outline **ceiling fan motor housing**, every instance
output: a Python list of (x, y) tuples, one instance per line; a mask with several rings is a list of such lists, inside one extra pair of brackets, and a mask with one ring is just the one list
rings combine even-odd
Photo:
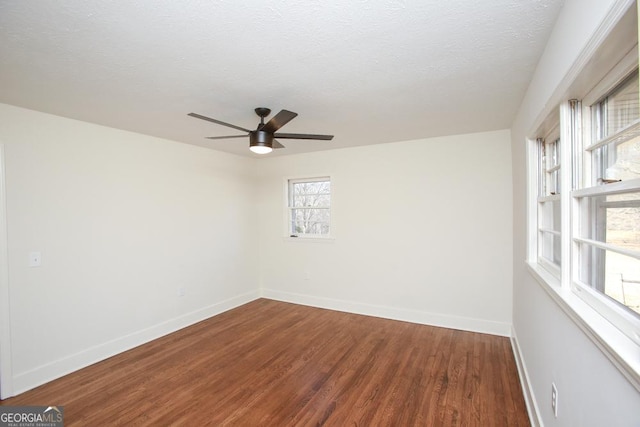
[(274, 136), (273, 134), (265, 131), (258, 130), (254, 131), (251, 131), (249, 135), (250, 137), (250, 146), (261, 146), (272, 147)]

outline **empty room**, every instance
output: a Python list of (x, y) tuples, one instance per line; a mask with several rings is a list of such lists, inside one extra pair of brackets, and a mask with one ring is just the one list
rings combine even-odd
[(640, 119), (638, 5), (633, 0), (524, 0), (198, 1), (0, 0), (0, 426), (19, 425), (460, 426), (640, 426)]

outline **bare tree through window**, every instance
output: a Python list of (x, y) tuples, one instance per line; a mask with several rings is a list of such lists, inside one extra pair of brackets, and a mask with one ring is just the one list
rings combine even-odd
[(329, 178), (321, 178), (301, 180), (289, 180), (289, 208), (290, 214), (289, 219), (290, 227), (289, 231), (291, 235), (300, 236), (308, 235), (321, 236), (328, 236), (330, 231), (331, 184)]

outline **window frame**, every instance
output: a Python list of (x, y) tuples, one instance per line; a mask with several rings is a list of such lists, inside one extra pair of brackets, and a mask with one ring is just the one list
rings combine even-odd
[[(322, 175), (286, 177), (284, 179), (284, 239), (291, 241), (300, 241), (325, 242), (334, 240), (334, 204), (335, 186), (334, 179), (328, 174), (320, 174)], [(327, 209), (329, 213), (328, 230), (328, 234), (295, 233), (292, 227), (293, 222), (292, 217), (293, 211), (301, 208), (292, 206), (292, 190), (294, 184), (317, 182), (324, 182), (326, 181), (330, 183), (329, 200), (329, 206), (315, 209)]]
[[(612, 94), (634, 74), (638, 75), (638, 46), (628, 52), (583, 99), (581, 109), (582, 123), (582, 132), (577, 134), (571, 144), (574, 157), (580, 162), (580, 173), (576, 175), (575, 188), (571, 192), (573, 215), (578, 219), (571, 232), (572, 258), (572, 265), (570, 289), (579, 297), (622, 332), (636, 344), (640, 346), (640, 314), (635, 314), (629, 309), (605, 294), (604, 289), (599, 291), (593, 288), (603, 284), (606, 273), (604, 257), (598, 256), (594, 264), (588, 252), (595, 248), (624, 255), (628, 255), (624, 249), (600, 241), (592, 236), (593, 230), (598, 228), (597, 220), (590, 202), (591, 198), (620, 194), (640, 192), (640, 178), (617, 182), (608, 182), (595, 174), (596, 162), (602, 161), (593, 152), (598, 149), (606, 146), (616, 139), (624, 130), (602, 137), (595, 141), (594, 130), (599, 123), (593, 123), (599, 118), (603, 120), (599, 112), (602, 100)], [(598, 276), (596, 285), (585, 283), (582, 279), (585, 275)], [(631, 254), (634, 259), (640, 260), (639, 256)], [(586, 264), (586, 259), (591, 260), (590, 264)], [(640, 118), (634, 122), (636, 127)]]
[[(537, 178), (537, 188), (536, 203), (537, 207), (536, 218), (536, 229), (537, 235), (536, 248), (536, 261), (556, 277), (560, 278), (561, 273), (562, 251), (560, 247), (556, 247), (554, 243), (554, 236), (562, 240), (562, 224), (556, 224), (550, 228), (547, 224), (555, 220), (553, 210), (544, 209), (546, 203), (560, 203), (560, 222), (562, 215), (561, 196), (562, 192), (561, 187), (562, 157), (561, 150), (560, 125), (558, 120), (550, 116), (549, 120), (552, 124), (551, 129), (541, 138), (536, 139), (537, 166), (536, 170)], [(554, 191), (547, 191), (553, 180), (552, 175), (556, 171)], [(544, 254), (551, 252), (552, 258), (559, 257), (561, 262), (557, 263), (550, 259)], [(552, 147), (555, 159), (551, 160), (548, 152)]]

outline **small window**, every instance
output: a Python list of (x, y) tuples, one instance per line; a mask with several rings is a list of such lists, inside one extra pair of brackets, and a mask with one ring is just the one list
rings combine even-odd
[(331, 229), (331, 182), (329, 177), (318, 177), (320, 178), (292, 179), (288, 181), (288, 208), (289, 212), (288, 221), (288, 234), (292, 237), (329, 237)]

